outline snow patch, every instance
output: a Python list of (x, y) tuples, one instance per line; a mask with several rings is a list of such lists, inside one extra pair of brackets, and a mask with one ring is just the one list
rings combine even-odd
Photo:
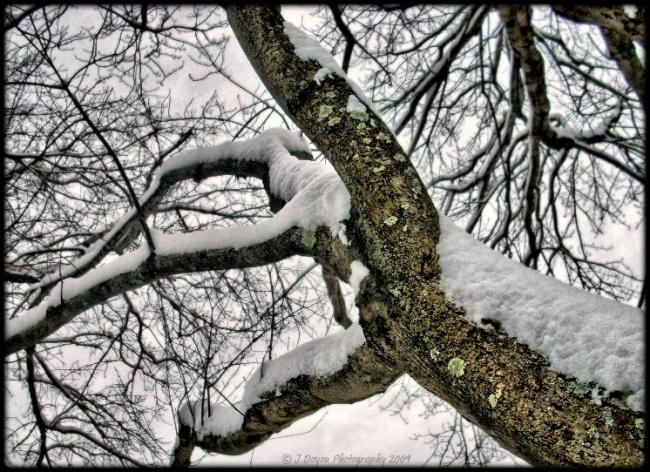
[(339, 222), (338, 227), (338, 231), (335, 233), (341, 241), (345, 246), (350, 246), (351, 243), (347, 237), (345, 224)]
[(323, 48), (317, 40), (309, 36), (299, 28), (293, 24), (285, 20), (284, 23), (284, 32), (294, 47), (295, 54), (301, 59), (305, 61), (312, 60), (317, 62), (322, 66), (315, 75), (314, 79), (319, 85), (323, 79), (331, 74), (335, 74), (344, 79), (363, 103), (379, 117), (381, 117), (381, 115), (356, 83), (349, 79), (333, 57)]
[(365, 105), (359, 101), (359, 99), (354, 95), (349, 95), (346, 110), (349, 113), (367, 113), (367, 109)]
[(33, 327), (44, 320), (48, 308), (59, 305), (63, 301), (69, 300), (81, 294), (89, 289), (118, 275), (135, 270), (145, 261), (150, 252), (148, 247), (142, 247), (129, 254), (115, 259), (109, 263), (90, 270), (79, 278), (70, 277), (58, 282), (51, 290), (49, 296), (38, 305), (22, 313), (19, 317), (7, 321), (5, 328), (5, 340), (10, 338)]
[[(192, 427), (197, 433), (199, 440), (203, 439), (206, 435), (225, 436), (239, 430), (243, 423), (245, 409), (239, 408), (240, 404), (238, 403), (234, 406), (213, 404), (208, 409), (208, 404), (205, 400), (203, 410), (206, 413), (204, 418), (201, 417), (201, 400), (185, 402), (179, 411), (179, 419), (182, 424)], [(211, 415), (206, 415), (209, 410)]]
[(303, 375), (318, 377), (333, 374), (345, 366), (349, 356), (365, 343), (365, 337), (359, 323), (354, 323), (349, 328), (319, 339), (308, 342), (277, 358), (266, 362), (257, 369), (246, 385), (243, 397), (242, 404), (248, 408), (262, 400), (259, 396), (267, 392), (276, 391), (290, 379)]
[(441, 234), (438, 249), (440, 260), (442, 286), (445, 292), (466, 309), (468, 318), (478, 323), (485, 318), (499, 321), (507, 333), (546, 357), (554, 370), (575, 378), (582, 382), (595, 382), (611, 391), (633, 391), (627, 401), (629, 408), (644, 411), (644, 312), (637, 308), (591, 294), (530, 269), (488, 248), (458, 227), (447, 217), (440, 215)]
[(323, 80), (328, 77), (332, 75), (333, 71), (326, 67), (323, 67), (318, 70), (314, 76), (314, 80), (319, 86)]
[(360, 290), (360, 285), (364, 278), (369, 275), (369, 270), (361, 261), (355, 260), (350, 264), (351, 272), (349, 281), (353, 291), (354, 296), (355, 300)]

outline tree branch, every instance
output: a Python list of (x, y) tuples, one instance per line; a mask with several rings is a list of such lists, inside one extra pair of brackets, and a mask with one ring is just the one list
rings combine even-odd
[(279, 388), (279, 395), (274, 392), (273, 398), (252, 405), (245, 413), (242, 425), (237, 431), (223, 436), (208, 434), (200, 439), (197, 431), (180, 421), (178, 446), (174, 449), (172, 465), (188, 466), (192, 450), (196, 445), (207, 451), (230, 455), (238, 455), (248, 452), (266, 440), (273, 434), (285, 429), (299, 419), (315, 412), (328, 405), (353, 403), (385, 391), (400, 374), (400, 371), (384, 365), (365, 344), (359, 348), (348, 358), (348, 362), (334, 374), (323, 376), (315, 376), (301, 375), (290, 380)]

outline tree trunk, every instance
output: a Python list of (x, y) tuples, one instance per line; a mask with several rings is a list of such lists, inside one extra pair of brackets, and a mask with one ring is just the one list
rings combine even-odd
[[(366, 120), (360, 120), (345, 111), (348, 97), (356, 94), (344, 78), (334, 74), (318, 84), (313, 78), (321, 66), (314, 61), (304, 61), (294, 53), (294, 47), (284, 32), (283, 20), (278, 10), (262, 6), (232, 6), (228, 8), (229, 21), (244, 51), (269, 90), (289, 115), (333, 164), (350, 193), (353, 210), (347, 233), (372, 275), (364, 281), (357, 303), (360, 309), (362, 326), (370, 349), (385, 365), (407, 373), (426, 389), (453, 405), (466, 417), (490, 433), (501, 445), (536, 465), (640, 465), (643, 459), (643, 440), (635, 427), (635, 416), (632, 411), (605, 399), (600, 406), (570, 391), (566, 378), (549, 368), (549, 363), (539, 354), (511, 338), (501, 336), (496, 331), (483, 329), (466, 318), (463, 311), (446, 297), (440, 286), (440, 272), (436, 250), (439, 233), (437, 213), (421, 181), (389, 129), (370, 109)], [(495, 392), (502, 392), (496, 404), (492, 406)]]

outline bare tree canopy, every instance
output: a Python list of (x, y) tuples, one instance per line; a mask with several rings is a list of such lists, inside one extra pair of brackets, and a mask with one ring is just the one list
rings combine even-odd
[(321, 6), (306, 29), (286, 21), (278, 6), (5, 6), (5, 392), (9, 397), (5, 411), (6, 463), (36, 465), (190, 465), (197, 450), (235, 456), (250, 451), (298, 420), (331, 405), (357, 402), (382, 393), (406, 375), (419, 385), (396, 392), (388, 408), (398, 412), (412, 398), (424, 398), (426, 418), (445, 409), (452, 412), (451, 434), (431, 433), (429, 443), (440, 464), (485, 465), (500, 454), (490, 441), (535, 465), (638, 466), (644, 461), (644, 361), (645, 275), (632, 263), (639, 248), (610, 247), (611, 232), (634, 234), (643, 228), (645, 179), (645, 7), (397, 5)]

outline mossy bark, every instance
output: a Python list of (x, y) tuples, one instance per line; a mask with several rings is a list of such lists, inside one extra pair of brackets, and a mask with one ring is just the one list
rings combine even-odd
[[(551, 370), (543, 357), (497, 331), (483, 329), (466, 319), (462, 310), (446, 297), (439, 285), (440, 272), (436, 250), (439, 232), (437, 213), (413, 167), (403, 157), (403, 151), (384, 123), (370, 111), (364, 127), (358, 127), (360, 120), (345, 111), (348, 97), (354, 93), (344, 78), (332, 76), (318, 84), (312, 79), (321, 66), (313, 61), (304, 61), (295, 55), (293, 46), (284, 32), (282, 17), (276, 9), (254, 5), (228, 7), (228, 18), (244, 51), (269, 90), (278, 102), (332, 163), (350, 192), (353, 208), (348, 234), (372, 276), (364, 283), (358, 302), (368, 346), (385, 365), (408, 373), (425, 388), (449, 402), (465, 416), (485, 429), (505, 447), (532, 463), (548, 465), (639, 465), (643, 459), (643, 441), (634, 425), (636, 417), (633, 412), (612, 402), (604, 401), (600, 407), (571, 391), (566, 380)], [(452, 375), (448, 368), (451, 358), (461, 358), (465, 364), (463, 376)], [(318, 120), (322, 109), (330, 110), (339, 120)], [(499, 388), (501, 393), (494, 407), (490, 398)], [(605, 411), (612, 412), (613, 422), (604, 420)], [(336, 271), (340, 276), (345, 269), (339, 266)]]

